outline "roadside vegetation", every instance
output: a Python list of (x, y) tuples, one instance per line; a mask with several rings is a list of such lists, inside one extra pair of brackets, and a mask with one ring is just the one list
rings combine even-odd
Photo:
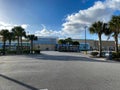
[[(118, 38), (120, 37), (118, 37), (120, 33), (120, 15), (118, 16), (112, 16), (111, 20), (107, 23), (105, 23), (101, 21), (97, 21), (92, 24), (89, 29), (90, 33), (93, 34), (97, 34), (99, 39), (99, 57), (102, 57), (102, 42), (101, 44), (102, 40), (101, 35), (104, 34), (109, 37), (108, 38), (108, 40), (111, 36), (112, 37), (114, 38), (115, 46), (115, 51), (116, 52), (112, 53), (112, 57), (113, 59), (116, 58), (120, 59), (120, 53), (119, 55), (120, 51), (119, 53), (118, 42)], [(95, 52), (94, 51), (92, 54), (93, 56), (97, 54)]]
[(68, 39), (60, 39), (58, 42), (58, 44), (66, 44), (75, 45), (79, 45), (79, 42), (78, 41), (74, 41), (70, 38), (66, 38)]
[(58, 41), (58, 45), (59, 45), (58, 51), (60, 51), (63, 52), (61, 51), (66, 52), (78, 52), (79, 50), (79, 42), (78, 41), (74, 41), (70, 38), (66, 38), (68, 39), (61, 39)]
[[(34, 34), (28, 35), (26, 35), (25, 29), (20, 26), (16, 26), (11, 29), (12, 30), (2, 29), (0, 32), (0, 34), (2, 38), (3, 46), (1, 50), (0, 51), (4, 54), (8, 53), (11, 54), (21, 54), (25, 53), (27, 54), (34, 51), (35, 52), (39, 52), (39, 50), (33, 50), (33, 41), (36, 40), (37, 40), (37, 38)], [(104, 33), (107, 37), (108, 35), (108, 40), (111, 36), (112, 37), (114, 38), (115, 46), (115, 51), (116, 52), (112, 53), (112, 57), (115, 58), (120, 58), (119, 50), (118, 45), (118, 40), (120, 32), (120, 15), (116, 16), (112, 16), (111, 20), (107, 23), (105, 23), (101, 21), (97, 21), (92, 24), (89, 28), (90, 33), (92, 34), (96, 34), (98, 35), (99, 43), (99, 51), (98, 49), (99, 53), (98, 54), (95, 52), (92, 53), (93, 56), (95, 56), (99, 54), (99, 57), (102, 57), (102, 39), (101, 37)], [(71, 38), (66, 38), (68, 39), (60, 39), (58, 42), (58, 44), (60, 44), (77, 45), (75, 46), (79, 45), (79, 42), (75, 41), (74, 40), (73, 42)], [(23, 40), (21, 39), (25, 38), (29, 40), (30, 44), (30, 48), (29, 50), (25, 50), (23, 49), (23, 45), (22, 45)], [(13, 41), (17, 41), (17, 43), (16, 50), (11, 50), (11, 42)], [(6, 44), (7, 40), (9, 43), (9, 49), (6, 49)]]
[[(34, 34), (28, 35), (26, 35), (25, 29), (20, 26), (16, 26), (11, 29), (12, 30), (3, 29), (0, 31), (0, 35), (2, 39), (3, 44), (2, 49), (0, 49), (1, 54), (5, 55), (6, 54), (26, 54), (33, 53), (33, 41), (36, 40), (37, 40), (37, 36), (33, 35)], [(23, 48), (23, 38), (27, 40), (29, 41), (27, 42), (32, 42), (29, 44), (31, 44), (29, 49), (27, 49), (27, 50)], [(13, 41), (17, 41), (16, 48), (17, 49), (13, 50), (11, 48), (11, 42)], [(6, 44), (7, 40), (9, 43), (9, 48), (6, 48)], [(35, 54), (36, 53), (40, 52), (40, 50), (34, 50)]]

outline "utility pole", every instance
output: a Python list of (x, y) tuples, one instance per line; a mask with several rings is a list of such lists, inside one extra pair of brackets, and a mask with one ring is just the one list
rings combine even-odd
[(87, 54), (87, 50), (86, 43), (86, 30), (87, 26), (83, 27), (85, 28), (85, 54)]

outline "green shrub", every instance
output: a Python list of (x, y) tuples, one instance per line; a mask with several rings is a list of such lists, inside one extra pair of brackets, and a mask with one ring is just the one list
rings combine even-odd
[(91, 52), (92, 57), (93, 56), (97, 56), (98, 54), (98, 52)]
[(15, 50), (11, 51), (7, 51), (7, 54), (16, 54), (18, 52)]
[(0, 52), (3, 52), (3, 49), (0, 49)]
[(3, 51), (3, 49), (0, 49), (0, 51)]
[(117, 53), (115, 52), (112, 53), (112, 58), (116, 59), (114, 58), (120, 58), (120, 52)]
[(35, 55), (36, 54), (40, 54), (40, 50), (34, 50)]
[(102, 54), (102, 57), (105, 57), (106, 52), (103, 51), (101, 54)]
[(25, 50), (24, 49), (23, 54), (30, 54), (30, 50)]

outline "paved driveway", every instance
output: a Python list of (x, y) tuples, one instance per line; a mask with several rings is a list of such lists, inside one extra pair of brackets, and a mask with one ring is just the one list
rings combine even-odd
[(43, 51), (41, 55), (24, 55), (4, 56), (0, 56), (0, 90), (119, 90), (120, 88), (120, 64), (119, 62), (115, 62), (100, 60), (94, 60), (89, 58), (82, 54), (78, 53), (67, 53), (51, 51)]

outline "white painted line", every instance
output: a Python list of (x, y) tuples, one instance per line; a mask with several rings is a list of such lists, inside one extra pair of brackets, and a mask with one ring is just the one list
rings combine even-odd
[(49, 90), (47, 89), (39, 89), (42, 90)]

